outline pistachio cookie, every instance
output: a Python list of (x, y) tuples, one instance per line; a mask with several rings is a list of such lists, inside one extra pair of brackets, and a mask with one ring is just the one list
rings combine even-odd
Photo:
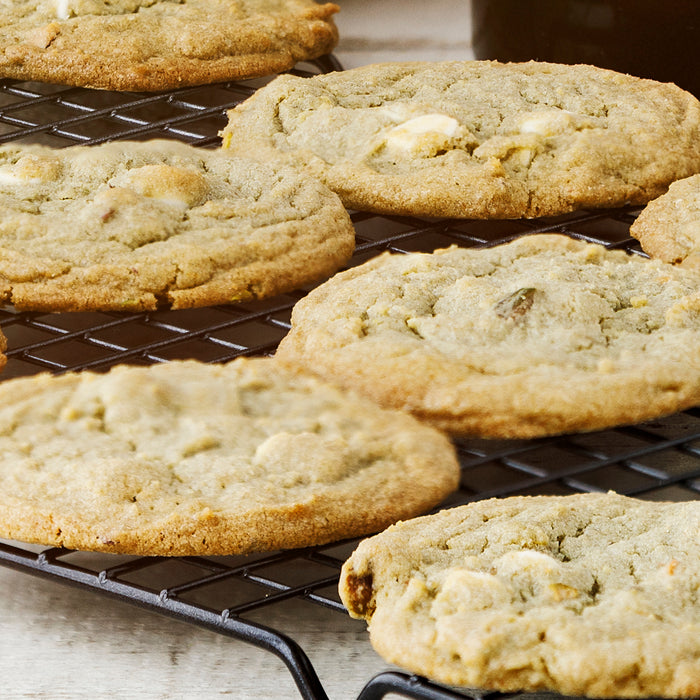
[(311, 0), (189, 0), (182, 2), (167, 0), (15, 0), (0, 7), (0, 77), (124, 91), (156, 91), (273, 74), (290, 68), (296, 63), (329, 53), (337, 42), (337, 30), (331, 16), (340, 8), (333, 3), (319, 4)]
[(119, 366), (104, 374), (86, 372), (12, 379), (0, 385), (0, 537), (79, 549), (147, 555), (228, 554), (307, 546), (378, 531), (399, 519), (425, 512), (457, 487), (459, 470), (453, 446), (444, 435), (401, 413), (382, 410), (371, 403), (265, 358), (241, 359), (219, 365), (182, 361), (144, 367)]
[(229, 123), (223, 131), (223, 145), (234, 152), (281, 153), (323, 179), (348, 207), (384, 213), (477, 218), (522, 218), (557, 214), (587, 207), (609, 207), (645, 203), (663, 192), (671, 181), (700, 171), (700, 101), (674, 85), (645, 80), (590, 66), (539, 63), (507, 64), (484, 61), (464, 62), (418, 62), (379, 64), (306, 78), (285, 75), (278, 78), (229, 112)]
[(700, 269), (700, 175), (695, 175), (672, 183), (667, 192), (651, 202), (644, 208), (630, 228), (630, 233), (639, 240), (644, 251), (653, 257), (669, 262)]
[(646, 420), (700, 404), (700, 273), (555, 234), (532, 234), (492, 248), (448, 248), (429, 254), (384, 254), (332, 277), (298, 302), (293, 309), (290, 332), (282, 341), (276, 354), (343, 386), (352, 387), (384, 405), (406, 410), (451, 433), (506, 438), (523, 438), (575, 431), (586, 431)]
[(157, 140), (146, 142), (113, 142), (98, 146), (75, 146), (62, 149), (11, 144), (0, 145), (0, 299), (23, 309), (52, 311), (153, 309), (160, 305), (180, 308), (219, 304), (274, 295), (330, 275), (348, 260), (354, 249), (354, 228), (337, 196), (316, 180), (275, 162), (263, 164), (175, 141)]
[(401, 523), (361, 543), (342, 569), (339, 594), (353, 617), (367, 619), (371, 642), (383, 659), (446, 684), (501, 691), (554, 691), (570, 696), (608, 697), (697, 697), (700, 693), (700, 608), (696, 603), (700, 572), (700, 502), (664, 503), (638, 500), (611, 493), (490, 499)]

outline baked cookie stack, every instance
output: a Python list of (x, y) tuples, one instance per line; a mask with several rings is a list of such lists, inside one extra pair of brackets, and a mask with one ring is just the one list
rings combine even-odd
[[(313, 173), (340, 195), (346, 207), (385, 213), (444, 217), (507, 218), (557, 215), (578, 209), (651, 203), (633, 230), (654, 260), (555, 234), (532, 234), (494, 247), (446, 249), (424, 254), (384, 254), (334, 276), (298, 302), (275, 358), (367, 396), (380, 405), (402, 410), (450, 434), (494, 438), (529, 438), (610, 427), (650, 419), (700, 404), (700, 277), (693, 263), (699, 239), (693, 230), (700, 153), (698, 101), (678, 89), (586, 66), (474, 63), (380, 65), (303, 80), (284, 75), (235, 109), (223, 134), (224, 147), (235, 153), (265, 152)], [(699, 621), (695, 594), (699, 572), (693, 547), (700, 511), (696, 503), (653, 503), (611, 494), (500, 498), (449, 509), (399, 524), (360, 543), (341, 573), (340, 594), (351, 615), (367, 621), (373, 646), (388, 662), (443, 683), (506, 692), (543, 690), (596, 697), (691, 697), (700, 693)], [(682, 233), (651, 218), (670, 198)], [(651, 252), (656, 236), (673, 252)]]
[[(193, 361), (143, 367), (120, 366), (105, 374), (85, 372), (7, 380), (0, 388), (5, 393), (0, 461), (0, 531), (3, 536), (49, 545), (139, 555), (229, 554), (308, 546), (376, 532), (393, 522), (428, 511), (458, 487), (459, 468), (454, 447), (442, 432), (269, 358), (242, 359), (219, 365)], [(327, 279), (350, 260), (356, 242), (350, 216), (337, 195), (311, 174), (275, 158), (264, 161), (173, 141), (145, 140), (60, 148), (12, 143), (0, 148), (0, 300), (21, 310), (48, 312), (121, 311), (194, 308), (270, 297)], [(195, 3), (164, 2), (127, 4), (28, 3), (8, 9), (0, 36), (0, 75), (120, 90), (152, 90), (271, 74), (330, 51), (338, 37), (331, 16), (338, 6), (302, 0)]]
[[(426, 255), (382, 256), (333, 277), (298, 303), (293, 312), (291, 333), (280, 344), (278, 357), (311, 370), (346, 387), (355, 387), (381, 404), (406, 410), (448, 432), (486, 437), (526, 438), (637, 422), (693, 406), (700, 400), (699, 303), (697, 274), (555, 235), (537, 235), (489, 249), (454, 249)], [(282, 75), (229, 113), (229, 124), (223, 132), (223, 147), (235, 154), (268, 154), (314, 174), (339, 195), (346, 207), (396, 214), (504, 219), (563, 214), (581, 208), (645, 204), (667, 190), (670, 183), (700, 171), (700, 102), (679, 88), (588, 66), (470, 62), (383, 64), (305, 79)]]
[[(372, 642), (386, 660), (445, 683), (501, 690), (548, 690), (601, 697), (699, 694), (697, 504), (648, 503), (611, 494), (491, 500), (418, 517), (444, 503), (460, 482), (453, 436), (525, 439), (636, 423), (700, 404), (700, 199), (700, 102), (679, 88), (588, 66), (456, 62), (376, 65), (307, 78), (281, 74), (229, 113), (220, 148), (210, 150), (165, 140), (64, 148), (11, 144), (0, 147), (0, 300), (19, 309), (62, 312), (180, 309), (259, 299), (318, 284), (294, 307), (290, 331), (272, 358), (240, 358), (222, 365), (191, 361), (7, 380), (0, 388), (0, 536), (48, 545), (139, 555), (221, 555), (310, 546), (368, 535), (343, 568), (339, 591), (351, 615), (368, 620)], [(159, 90), (277, 73), (334, 48), (336, 5), (300, 0), (97, 2), (24, 0), (0, 11), (0, 76), (120, 90)], [(423, 254), (383, 254), (349, 269), (355, 238), (349, 210), (416, 216), (492, 219), (532, 218), (627, 205), (648, 206), (632, 229), (651, 259), (555, 234), (532, 234), (493, 247), (445, 249)]]

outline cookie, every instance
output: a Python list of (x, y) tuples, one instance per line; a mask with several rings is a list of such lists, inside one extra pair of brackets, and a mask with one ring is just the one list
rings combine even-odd
[(183, 361), (143, 367), (119, 366), (104, 374), (85, 372), (11, 379), (0, 385), (0, 537), (78, 549), (146, 555), (213, 555), (309, 546), (380, 530), (396, 520), (427, 511), (457, 487), (459, 470), (453, 446), (444, 435), (401, 413), (382, 410), (371, 403), (280, 365), (271, 358), (239, 359), (220, 365)]
[(532, 234), (492, 248), (448, 248), (431, 253), (384, 254), (331, 278), (298, 302), (293, 309), (290, 332), (282, 340), (276, 356), (305, 367), (342, 386), (351, 387), (386, 406), (403, 409), (451, 433), (504, 438), (526, 438), (566, 432), (592, 430), (659, 417), (700, 403), (700, 274), (556, 234)]
[(182, 3), (164, 0), (14, 0), (0, 9), (0, 77), (123, 91), (153, 91), (268, 75), (289, 69), (296, 63), (329, 53), (337, 42), (337, 30), (331, 16), (340, 8), (332, 3), (318, 4), (312, 0), (191, 0)]
[(161, 305), (179, 308), (221, 304), (274, 295), (329, 276), (348, 260), (354, 249), (354, 228), (338, 197), (318, 181), (274, 162), (263, 164), (174, 141), (156, 140), (147, 142), (113, 142), (98, 146), (75, 146), (62, 149), (8, 144), (0, 147), (0, 300), (24, 309), (51, 311), (153, 309)]
[(229, 123), (222, 132), (224, 148), (261, 155), (277, 151), (321, 177), (350, 208), (393, 214), (483, 218), (514, 218), (552, 215), (587, 207), (610, 207), (645, 203), (663, 192), (671, 181), (700, 171), (700, 101), (675, 86), (641, 79), (590, 66), (573, 66), (532, 62), (520, 64), (475, 61), (469, 62), (420, 62), (377, 64), (308, 78), (281, 76), (229, 112)]
[(353, 617), (368, 619), (371, 643), (384, 659), (443, 683), (503, 691), (549, 690), (572, 696), (607, 697), (693, 697), (700, 694), (700, 608), (696, 603), (700, 572), (700, 549), (696, 535), (700, 526), (700, 502), (664, 503), (638, 500), (611, 493), (490, 499), (401, 523), (361, 543), (342, 569), (339, 594)]
[(641, 212), (630, 228), (630, 234), (639, 240), (644, 251), (653, 257), (658, 258), (667, 262), (700, 269), (700, 175), (695, 175), (672, 183), (667, 192), (649, 203)]
[(7, 349), (7, 340), (5, 336), (0, 329), (0, 372), (3, 370), (7, 363), (7, 356), (4, 354)]

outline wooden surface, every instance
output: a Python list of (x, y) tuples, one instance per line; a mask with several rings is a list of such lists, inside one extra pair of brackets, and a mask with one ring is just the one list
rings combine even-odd
[[(158, 615), (90, 591), (85, 591), (0, 567), (0, 669), (0, 698), (50, 698), (55, 700), (93, 698), (121, 698), (133, 700), (205, 698), (300, 698), (286, 667), (273, 654), (216, 633)], [(387, 668), (368, 645), (364, 625), (335, 612), (300, 602), (265, 617), (265, 623), (291, 633), (310, 658), (331, 699), (356, 698), (365, 682), (375, 673)]]
[[(136, 700), (203, 698), (282, 699), (300, 697), (285, 666), (274, 655), (241, 642), (93, 593), (0, 567), (0, 699), (47, 698), (54, 700), (96, 698), (125, 698)], [(387, 60), (465, 59), (471, 57), (468, 0), (434, 0), (419, 3), (408, 0), (339, 0), (341, 11), (336, 19), (342, 37), (335, 54), (346, 68)], [(276, 619), (273, 613), (265, 622), (289, 632), (309, 656), (331, 700), (353, 700), (371, 677), (387, 667), (369, 646), (364, 624), (312, 605), (300, 603), (298, 610), (288, 608)]]

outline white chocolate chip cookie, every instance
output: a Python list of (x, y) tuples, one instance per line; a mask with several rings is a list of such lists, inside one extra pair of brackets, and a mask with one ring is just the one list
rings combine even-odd
[(588, 207), (608, 207), (645, 203), (663, 192), (671, 181), (700, 171), (700, 101), (676, 87), (588, 66), (569, 66), (533, 62), (516, 65), (474, 60), (470, 62), (420, 62), (377, 64), (309, 78), (282, 75), (230, 111), (228, 126), (222, 131), (224, 148), (263, 157), (267, 153), (280, 153), (321, 177), (349, 207), (384, 213), (475, 218), (513, 218), (552, 215)]
[(219, 304), (270, 296), (331, 275), (348, 260), (354, 249), (354, 230), (349, 217), (336, 195), (316, 180), (273, 162), (262, 164), (174, 141), (158, 140), (146, 142), (114, 142), (98, 146), (75, 146), (58, 150), (40, 146), (3, 145), (0, 154), (0, 299), (23, 309), (58, 311), (154, 309), (159, 306), (179, 308)]
[(120, 366), (107, 373), (44, 374), (0, 383), (0, 537), (79, 549), (147, 555), (229, 554), (308, 546), (378, 531), (397, 520), (427, 511), (457, 487), (459, 470), (453, 446), (444, 435), (399, 412), (391, 412), (265, 358), (239, 359), (218, 366), (191, 361), (141, 367)]
[(509, 692), (548, 690), (571, 696), (632, 698), (637, 697), (696, 697), (700, 692), (700, 608), (696, 603), (700, 578), (700, 502), (666, 503), (637, 500), (609, 493), (491, 499), (403, 522), (361, 543), (343, 567), (339, 592), (352, 617), (367, 619), (371, 642), (383, 659), (443, 683)]
[(667, 262), (700, 269), (700, 175), (695, 175), (672, 183), (667, 192), (651, 202), (644, 208), (630, 228), (630, 234), (639, 240), (644, 251), (653, 257), (658, 258)]
[(189, 0), (182, 2), (167, 0), (13, 0), (0, 6), (0, 77), (58, 83), (102, 89), (137, 91), (162, 90), (273, 74), (291, 68), (296, 63), (329, 53), (337, 42), (337, 30), (331, 16), (340, 8), (332, 3), (320, 4), (310, 0)]
[(449, 432), (487, 437), (522, 438), (602, 428), (643, 421), (700, 404), (700, 273), (553, 234), (532, 234), (492, 248), (449, 248), (429, 254), (385, 254), (334, 276), (298, 302), (293, 309), (291, 331), (280, 343), (276, 356), (305, 367), (334, 382), (356, 389), (384, 405), (408, 411)]

